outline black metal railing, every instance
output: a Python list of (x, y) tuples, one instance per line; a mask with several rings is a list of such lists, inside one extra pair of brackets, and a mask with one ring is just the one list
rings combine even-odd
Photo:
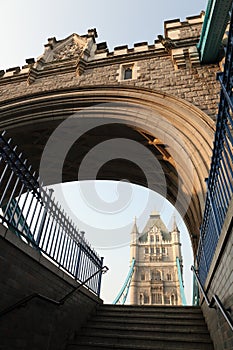
[(223, 316), (227, 322), (232, 331), (233, 331), (233, 321), (230, 315), (230, 311), (227, 310), (224, 306), (219, 298), (216, 294), (213, 294), (211, 301), (208, 297), (207, 293), (206, 293), (198, 275), (196, 270), (195, 270), (194, 266), (191, 266), (191, 270), (193, 271), (195, 279), (203, 296), (206, 303), (209, 308), (215, 308), (215, 304), (221, 312)]
[(233, 83), (233, 21), (231, 18), (228, 41), (225, 60), (224, 72), (217, 75), (217, 77), (221, 85), (221, 90), (219, 108), (217, 119), (215, 136), (211, 166), (207, 182), (207, 194), (202, 225), (201, 224), (200, 238), (197, 256), (197, 262), (200, 279), (203, 285), (204, 285), (216, 248), (233, 193), (233, 105), (232, 101), (233, 97), (232, 93)]
[[(51, 189), (44, 188), (27, 163), (22, 154), (17, 152), (17, 147), (13, 145), (12, 140), (7, 138), (4, 132), (0, 137), (0, 219), (3, 224), (6, 225), (24, 241), (39, 251), (80, 282), (87, 280), (87, 284), (88, 288), (98, 295), (100, 294), (101, 274), (94, 273), (103, 267), (103, 261), (86, 240), (83, 233), (78, 230), (76, 226), (72, 221), (64, 212), (55, 200)], [(91, 279), (88, 278), (94, 274), (96, 275)]]

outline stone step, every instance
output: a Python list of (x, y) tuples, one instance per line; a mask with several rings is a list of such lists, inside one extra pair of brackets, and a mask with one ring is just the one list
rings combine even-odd
[(101, 305), (98, 309), (96, 313), (82, 329), (77, 338), (70, 342), (67, 350), (98, 350), (102, 349), (129, 350), (209, 350), (214, 350), (212, 344), (200, 307), (169, 307), (145, 306)]
[(151, 331), (156, 332), (171, 332), (197, 334), (208, 334), (207, 328), (205, 324), (199, 325), (187, 324), (187, 322), (182, 324), (172, 323), (163, 324), (159, 323), (137, 322), (124, 322), (124, 320), (117, 322), (113, 320), (110, 322), (103, 322), (91, 321), (88, 325), (88, 329), (103, 329), (107, 330), (110, 329), (126, 331), (126, 329), (130, 331), (139, 332), (145, 331), (147, 332)]
[(155, 326), (159, 325), (170, 326), (174, 326), (174, 324), (178, 326), (190, 326), (198, 328), (202, 328), (207, 326), (203, 318), (197, 319), (187, 318), (189, 319), (181, 318), (177, 319), (171, 318), (164, 318), (156, 317), (152, 318), (130, 317), (119, 317), (121, 316), (116, 317), (100, 316), (97, 315), (93, 320), (90, 320), (90, 324), (98, 324), (100, 323), (104, 325), (105, 324), (112, 324), (119, 325), (117, 324), (132, 325), (137, 324), (143, 327), (144, 325), (148, 325), (149, 323), (152, 327)]
[(157, 319), (173, 319), (174, 321), (180, 319), (184, 319), (188, 320), (192, 319), (194, 321), (203, 319), (203, 317), (201, 313), (191, 314), (191, 315), (187, 313), (181, 314), (177, 314), (176, 312), (162, 313), (156, 312), (152, 312), (148, 313), (143, 311), (139, 312), (135, 311), (136, 312), (127, 312), (123, 313), (123, 312), (118, 310), (108, 311), (103, 309), (99, 309), (101, 310), (98, 310), (97, 315), (99, 317), (110, 317), (112, 318), (123, 317), (127, 319), (134, 318), (138, 318), (142, 319), (142, 318), (150, 320)]
[(184, 343), (170, 345), (166, 343), (158, 343), (154, 345), (150, 346), (144, 345), (143, 344), (136, 346), (138, 345), (127, 345), (111, 344), (97, 343), (99, 344), (87, 343), (79, 343), (79, 345), (73, 344), (69, 345), (68, 349), (66, 350), (100, 350), (104, 349), (113, 350), (214, 350), (213, 346), (210, 344), (202, 344), (198, 343), (192, 344), (182, 344)]
[(173, 339), (173, 341), (182, 341), (191, 342), (196, 340), (200, 341), (209, 342), (210, 338), (208, 332), (189, 332), (182, 329), (176, 332), (170, 331), (166, 329), (162, 329), (158, 332), (151, 329), (146, 329), (142, 330), (138, 329), (136, 331), (132, 329), (124, 328), (120, 327), (114, 328), (93, 328), (89, 327), (84, 330), (83, 335), (87, 339), (95, 337), (100, 338), (113, 338), (117, 339), (120, 338), (126, 341), (135, 342), (135, 339), (139, 340), (148, 341), (148, 340), (155, 341), (159, 341), (168, 339)]
[(152, 313), (156, 312), (163, 313), (177, 313), (181, 314), (186, 313), (191, 314), (195, 313), (196, 314), (202, 314), (201, 308), (197, 306), (167, 306), (161, 305), (163, 306), (155, 305), (157, 306), (151, 305), (120, 305), (106, 304), (102, 304), (99, 308), (99, 310), (110, 311), (134, 312), (143, 312)]
[(173, 337), (167, 338), (157, 338), (156, 340), (149, 337), (141, 337), (137, 335), (129, 336), (125, 336), (119, 335), (117, 338), (106, 335), (104, 337), (100, 336), (90, 337), (92, 336), (78, 338), (76, 341), (69, 345), (68, 350), (73, 350), (90, 349), (97, 350), (105, 348), (109, 349), (115, 349), (119, 350), (124, 349), (132, 350), (130, 349), (151, 350), (164, 350), (162, 349), (171, 350), (214, 350), (210, 340), (203, 340), (199, 341), (199, 339), (195, 338), (191, 341), (185, 338), (181, 340), (174, 339)]

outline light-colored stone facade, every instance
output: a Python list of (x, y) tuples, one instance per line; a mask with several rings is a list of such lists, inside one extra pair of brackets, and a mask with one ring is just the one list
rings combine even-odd
[(177, 265), (177, 257), (180, 261), (182, 271), (182, 261), (180, 237), (180, 233), (174, 221), (172, 232), (168, 231), (159, 214), (154, 212), (151, 215), (142, 233), (139, 233), (136, 222), (136, 220), (131, 233), (130, 255), (131, 261), (134, 257), (135, 263), (134, 272), (130, 287), (130, 303), (140, 305), (182, 305)]
[[(165, 34), (174, 41), (174, 47), (170, 50), (165, 48), (157, 38), (151, 46), (146, 42), (135, 43), (133, 49), (126, 45), (115, 47), (113, 52), (109, 52), (107, 43), (96, 43), (97, 33), (95, 29), (88, 30), (87, 34), (83, 35), (73, 34), (66, 38), (58, 41), (54, 38), (49, 38), (42, 55), (36, 59), (26, 59), (26, 66), (9, 68), (5, 71), (0, 70), (0, 102), (9, 99), (41, 92), (76, 87), (80, 88), (88, 86), (115, 86), (123, 85), (163, 92), (183, 99), (193, 104), (215, 119), (219, 88), (219, 84), (216, 80), (216, 74), (220, 69), (218, 64), (201, 65), (196, 45), (198, 43), (204, 17), (204, 12), (199, 15), (190, 17), (186, 21), (172, 20), (164, 22)], [(132, 65), (134, 70), (132, 79), (122, 80), (122, 67)]]

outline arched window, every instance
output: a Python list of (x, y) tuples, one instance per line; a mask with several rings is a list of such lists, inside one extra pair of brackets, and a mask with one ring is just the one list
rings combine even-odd
[(162, 294), (160, 293), (152, 293), (152, 304), (162, 304)]
[(175, 297), (173, 293), (171, 296), (171, 305), (175, 305)]
[(156, 270), (154, 272), (153, 270), (151, 276), (152, 280), (157, 280), (157, 281), (161, 280), (161, 275), (160, 271)]
[(127, 67), (126, 69), (125, 67), (124, 74), (124, 80), (132, 79), (132, 67)]

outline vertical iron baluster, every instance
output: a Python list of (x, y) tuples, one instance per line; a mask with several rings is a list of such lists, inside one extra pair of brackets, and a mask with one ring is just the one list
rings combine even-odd
[[(40, 226), (39, 228), (36, 242), (38, 246), (40, 246), (40, 242), (44, 228), (44, 225), (46, 220), (47, 214), (49, 203), (50, 197), (52, 196), (53, 190), (54, 189), (49, 189), (49, 196), (42, 188), (41, 190), (42, 194), (44, 195), (44, 199), (46, 198), (47, 203), (46, 201), (45, 205), (44, 210), (40, 224)], [(42, 202), (43, 204), (43, 201)]]
[(59, 231), (58, 233), (59, 237), (59, 241), (57, 245), (58, 249), (57, 247), (57, 253), (55, 258), (55, 254), (54, 253), (54, 257), (58, 262), (59, 258), (60, 244), (61, 244), (63, 236), (63, 223), (62, 225), (63, 219), (64, 221), (62, 214), (62, 210), (60, 213), (61, 219), (59, 225)]
[(59, 210), (58, 201), (55, 207), (55, 218), (56, 222), (54, 230), (54, 235), (56, 236), (54, 245), (53, 254), (50, 252), (49, 254), (53, 257), (55, 257), (56, 250), (58, 242), (59, 235), (60, 231), (59, 218)]
[(3, 192), (2, 196), (0, 200), (0, 207), (2, 206), (4, 198), (10, 185), (13, 175), (14, 177), (14, 173), (12, 170), (11, 173), (6, 185)]
[(71, 221), (69, 222), (68, 220), (67, 235), (67, 240), (68, 242), (67, 247), (64, 253), (64, 265), (67, 266), (67, 262), (70, 252), (70, 246), (73, 239), (71, 234), (72, 230), (72, 223)]
[(62, 227), (62, 244), (61, 248), (60, 252), (61, 251), (59, 264), (62, 266), (62, 263), (64, 251), (64, 246), (66, 239), (66, 217), (64, 213), (64, 209), (62, 213), (63, 219), (62, 224), (61, 229)]
[(31, 197), (30, 202), (26, 210), (27, 210), (26, 215), (24, 215), (24, 223), (21, 229), (22, 229), (22, 232), (27, 224), (27, 220), (29, 216), (32, 204), (34, 198), (32, 193), (30, 193)]
[(229, 178), (227, 172), (226, 174), (225, 162), (223, 158), (222, 157), (221, 164), (222, 165), (220, 169), (221, 169), (221, 176), (223, 184), (223, 188), (225, 196), (226, 201), (228, 204), (231, 197), (229, 187)]

